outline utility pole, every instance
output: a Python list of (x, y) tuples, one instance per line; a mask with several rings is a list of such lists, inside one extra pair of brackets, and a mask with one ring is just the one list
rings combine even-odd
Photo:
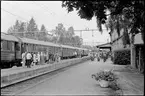
[(82, 38), (82, 31), (80, 31), (80, 38)]

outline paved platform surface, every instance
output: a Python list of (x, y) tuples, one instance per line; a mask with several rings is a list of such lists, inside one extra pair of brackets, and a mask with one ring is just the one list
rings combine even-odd
[[(84, 63), (73, 67), (63, 72), (58, 74), (52, 78), (47, 80), (44, 82), (34, 87), (19, 94), (20, 95), (108, 95), (106, 96), (111, 95), (115, 96), (118, 95), (143, 95), (144, 91), (144, 75), (141, 74), (136, 72), (135, 70), (130, 70), (128, 66), (124, 65), (115, 65), (109, 60), (108, 60), (105, 62), (102, 61), (102, 60), (99, 62), (96, 60), (92, 62), (91, 61), (85, 62)], [(113, 69), (116, 74), (118, 75), (119, 79), (118, 78), (118, 83), (122, 90), (114, 91), (109, 88), (102, 88), (98, 85), (96, 81), (91, 78), (90, 79), (91, 75), (92, 74), (105, 69), (105, 70), (109, 70)]]
[[(50, 66), (55, 63), (56, 63), (58, 62), (55, 62), (51, 64), (48, 64), (44, 63), (46, 64), (32, 66), (31, 68), (27, 68), (26, 66), (22, 67), (15, 67), (15, 66), (11, 68), (5, 69), (1, 69), (1, 77), (4, 76), (12, 74), (15, 74), (21, 72), (32, 70), (39, 68), (41, 68), (45, 67)], [(73, 59), (70, 59), (66, 60), (61, 60), (59, 63), (61, 63), (72, 60)], [(73, 60), (77, 59), (79, 58), (76, 58)]]
[[(134, 69), (128, 65), (114, 65), (109, 59), (105, 62), (102, 61), (98, 62), (96, 60), (93, 62), (85, 62), (87, 63), (83, 65), (83, 64), (77, 66), (60, 75), (60, 74), (50, 80), (43, 83), (41, 84), (43, 85), (38, 85), (43, 89), (44, 87), (44, 90), (41, 91), (39, 87), (32, 88), (31, 90), (21, 93), (21, 95), (32, 94), (40, 95), (43, 91), (44, 94), (48, 94), (49, 93), (54, 95), (54, 94), (58, 92), (58, 94), (78, 94), (76, 93), (85, 94), (93, 94), (91, 95), (97, 94), (101, 95), (100, 94), (104, 95), (107, 93), (108, 96), (110, 92), (111, 96), (113, 94), (132, 95), (144, 95), (144, 75), (140, 73), (135, 69)], [(114, 72), (118, 75), (119, 79), (118, 78), (118, 83), (122, 90), (121, 90), (114, 92), (108, 89), (100, 89), (99, 85), (96, 89), (96, 86), (95, 81), (90, 78), (90, 77), (92, 73), (96, 73), (98, 71), (103, 69), (113, 69)], [(15, 68), (11, 68), (13, 69), (4, 70), (2, 70), (3, 74), (9, 74), (6, 72), (12, 73), (12, 70), (16, 73)], [(24, 68), (16, 68), (17, 71), (22, 70), (20, 69), (26, 70), (30, 70), (30, 69), (39, 67), (41, 66), (35, 66), (35, 67), (23, 69)], [(40, 65), (43, 66), (50, 66), (48, 65)], [(66, 76), (68, 77), (70, 78), (66, 78)], [(72, 88), (73, 86), (74, 88), (74, 89)], [(63, 62), (62, 60), (61, 62)], [(77, 79), (76, 77), (77, 75)], [(94, 85), (95, 83), (95, 87)], [(67, 79), (69, 80), (66, 80)], [(72, 80), (74, 81), (71, 81)], [(50, 86), (47, 86), (48, 85)], [(84, 89), (81, 89), (82, 88)], [(76, 89), (78, 90), (75, 90)]]
[(101, 61), (99, 62), (96, 61), (98, 60), (93, 61), (89, 60), (89, 61), (84, 62), (80, 64), (78, 64), (74, 66), (72, 66), (59, 73), (55, 75), (50, 78), (46, 79), (45, 81), (38, 84), (34, 87), (29, 88), (29, 89), (24, 91), (17, 94), (16, 95), (16, 96), (25, 95), (30, 96), (28, 95), (38, 96), (42, 96), (46, 95), (48, 96), (63, 95), (61, 96), (68, 95), (103, 95), (107, 95), (112, 94), (111, 89), (109, 88), (101, 88), (97, 82), (91, 77), (91, 75), (101, 70), (106, 69), (112, 69), (113, 65), (109, 63), (105, 63)]
[(133, 68), (129, 65), (125, 66), (126, 65), (120, 65), (120, 66), (118, 69), (117, 66), (114, 70), (114, 73), (115, 71), (118, 75), (119, 79), (118, 81), (119, 85), (122, 89), (124, 95), (144, 95), (144, 75), (140, 73), (135, 69)]
[(44, 74), (57, 70), (61, 68), (67, 67), (71, 65), (77, 64), (85, 61), (91, 58), (87, 57), (89, 56), (81, 58), (79, 58), (70, 59), (59, 61), (61, 62), (55, 62), (52, 64), (45, 64), (33, 66), (31, 68), (23, 67), (16, 67), (7, 69), (3, 69), (1, 72), (1, 88), (4, 87), (8, 86), (9, 85), (17, 83), (28, 79), (36, 77), (40, 75)]

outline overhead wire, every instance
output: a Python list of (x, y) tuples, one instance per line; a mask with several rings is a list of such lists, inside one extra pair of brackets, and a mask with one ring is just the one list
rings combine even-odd
[(2, 8), (0, 9), (12, 15), (20, 18), (26, 21), (28, 21), (28, 20), (20, 16), (10, 12)]
[[(28, 20), (20, 16), (14, 14), (2, 8), (1, 7), (2, 10), (14, 16), (16, 16), (26, 21), (28, 21)], [(48, 9), (47, 11), (46, 6), (42, 4), (41, 5), (39, 4), (35, 3), (37, 2), (32, 1), (33, 3), (34, 4), (40, 7), (46, 11), (48, 12)], [(97, 29), (92, 29), (90, 30), (73, 30), (76, 31), (93, 31)], [(43, 7), (41, 6), (42, 5), (43, 5)], [(46, 31), (49, 32), (51, 31)], [(80, 37), (82, 37), (81, 35)], [(50, 15), (50, 14), (49, 13), (49, 15)], [(40, 31), (39, 30), (39, 32), (40, 32)], [(93, 34), (92, 33), (92, 35), (93, 35)]]

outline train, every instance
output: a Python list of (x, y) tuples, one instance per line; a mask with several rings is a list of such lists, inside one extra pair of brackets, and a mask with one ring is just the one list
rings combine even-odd
[(39, 52), (46, 55), (44, 56), (46, 56), (50, 54), (54, 55), (55, 53), (59, 53), (62, 60), (76, 57), (74, 54), (74, 52), (76, 52), (78, 56), (82, 57), (84, 56), (88, 56), (89, 49), (83, 48), (74, 47), (66, 45), (58, 44), (50, 42), (43, 41), (32, 39), (31, 39), (24, 37), (20, 37), (16, 36), (1, 32), (1, 68), (10, 68), (14, 66), (22, 66), (21, 62), (22, 60), (22, 53), (27, 52)]

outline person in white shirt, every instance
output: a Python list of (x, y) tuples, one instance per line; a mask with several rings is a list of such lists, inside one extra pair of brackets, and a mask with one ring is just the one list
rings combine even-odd
[(30, 68), (31, 66), (31, 62), (32, 56), (30, 52), (29, 51), (26, 55), (26, 62), (27, 68)]
[(55, 61), (58, 62), (59, 62), (59, 54), (60, 53), (56, 52), (55, 57)]
[(26, 62), (26, 52), (22, 53), (22, 67), (24, 67)]
[(77, 56), (77, 52), (75, 50), (74, 55), (76, 59)]
[(33, 53), (33, 64), (35, 67), (37, 60), (37, 58), (35, 53)]
[(40, 64), (40, 53), (38, 51), (37, 58), (38, 64)]

